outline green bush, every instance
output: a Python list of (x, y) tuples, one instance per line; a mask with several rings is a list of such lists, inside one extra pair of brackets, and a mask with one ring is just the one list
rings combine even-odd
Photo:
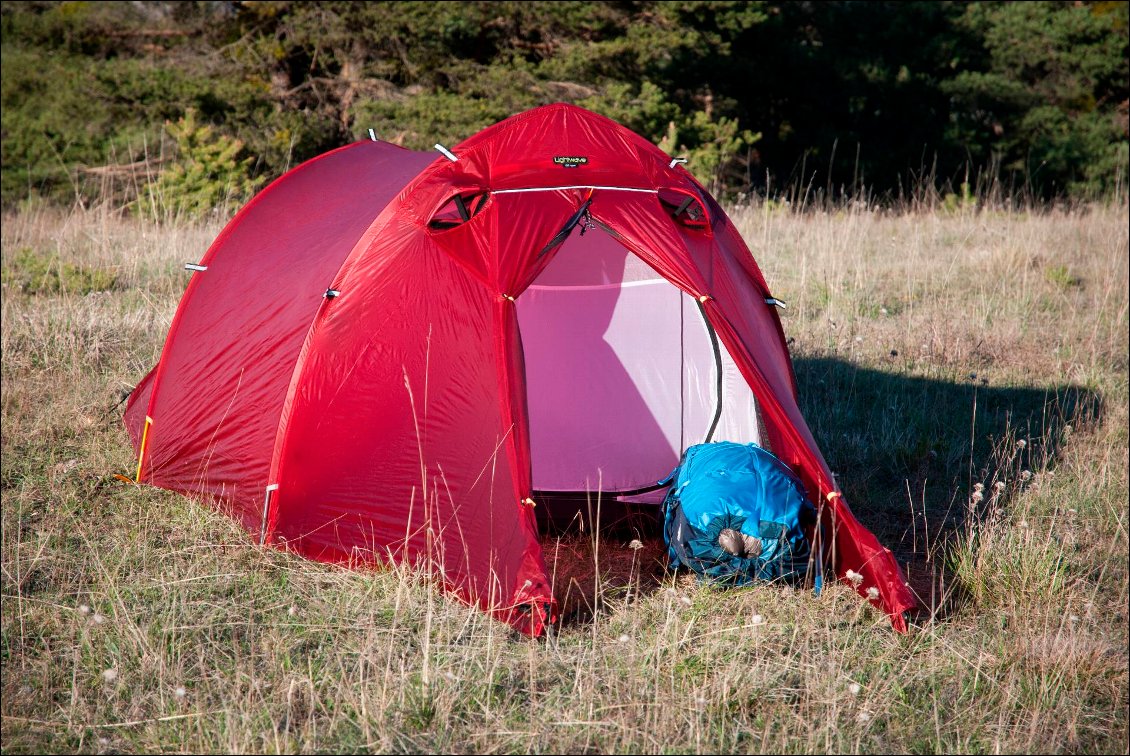
[[(5, 204), (39, 196), (65, 202), (105, 198), (104, 176), (129, 174), (133, 196), (153, 174), (145, 160), (165, 159), (162, 124), (192, 110), (220, 136), (243, 143), (240, 167), (256, 177), (273, 177), (304, 160), (376, 130), (381, 137), (419, 150), (457, 141), (520, 110), (555, 101), (573, 102), (614, 118), (670, 151), (686, 155), (699, 180), (723, 193), (782, 193), (811, 188), (840, 196), (905, 197), (908, 191), (958, 195), (963, 179), (978, 198), (992, 185), (1032, 199), (1124, 197), (1128, 167), (1128, 4), (1116, 2), (806, 3), (696, 1), (681, 2), (537, 2), (7, 3), (0, 6), (3, 51), (0, 198)], [(134, 199), (115, 189), (114, 204)]]
[(232, 207), (246, 202), (262, 182), (262, 177), (252, 177), (249, 172), (254, 158), (243, 155), (244, 146), (241, 141), (216, 132), (212, 126), (198, 123), (195, 110), (191, 109), (178, 122), (166, 124), (166, 128), (177, 144), (177, 158), (163, 168), (157, 180), (148, 185), (136, 205), (143, 214), (159, 217), (199, 217), (214, 210), (228, 213)]
[(13, 257), (2, 269), (2, 281), (5, 289), (32, 295), (54, 295), (67, 293), (83, 295), (93, 292), (110, 290), (115, 288), (119, 276), (111, 269), (87, 267), (61, 260), (57, 254), (51, 253), (41, 254), (26, 246), (17, 251)]

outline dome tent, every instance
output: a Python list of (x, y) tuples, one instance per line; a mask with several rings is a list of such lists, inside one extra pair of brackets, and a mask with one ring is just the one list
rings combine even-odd
[(916, 603), (893, 556), (850, 513), (798, 409), (792, 367), (774, 301), (752, 256), (726, 214), (684, 168), (643, 138), (603, 116), (557, 103), (511, 117), (440, 153), (419, 153), (374, 140), (354, 143), (299, 165), (264, 189), (229, 223), (193, 270), (158, 362), (131, 394), (125, 420), (138, 455), (137, 480), (207, 499), (229, 512), (259, 539), (322, 561), (403, 561), (425, 564), (457, 595), (526, 633), (538, 635), (556, 611), (532, 509), (541, 491), (585, 490), (630, 494), (667, 475), (685, 447), (706, 440), (759, 441), (794, 470), (820, 509), (827, 542), (821, 545), (838, 575), (861, 574), (852, 584), (905, 630), (904, 612)]

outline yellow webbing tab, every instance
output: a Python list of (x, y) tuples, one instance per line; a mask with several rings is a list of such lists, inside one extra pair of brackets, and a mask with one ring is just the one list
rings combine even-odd
[(149, 429), (153, 421), (151, 417), (146, 416), (142, 439), (140, 445), (137, 469), (134, 482), (140, 483), (143, 459), (145, 454)]

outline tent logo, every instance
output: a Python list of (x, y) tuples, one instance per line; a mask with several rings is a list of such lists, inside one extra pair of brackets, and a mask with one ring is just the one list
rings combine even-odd
[(588, 164), (588, 158), (583, 156), (557, 156), (553, 158), (553, 162), (558, 165), (568, 168), (574, 168)]

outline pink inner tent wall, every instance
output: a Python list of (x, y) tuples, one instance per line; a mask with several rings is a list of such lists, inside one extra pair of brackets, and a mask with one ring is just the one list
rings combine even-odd
[[(672, 471), (685, 447), (703, 441), (713, 420), (718, 399), (718, 372), (709, 333), (694, 301), (597, 228), (582, 236), (576, 231), (533, 284), (517, 300), (524, 352), (534, 488), (553, 491), (625, 491), (653, 484)], [(756, 407), (752, 393), (722, 346), (723, 413), (712, 440), (758, 441)]]

